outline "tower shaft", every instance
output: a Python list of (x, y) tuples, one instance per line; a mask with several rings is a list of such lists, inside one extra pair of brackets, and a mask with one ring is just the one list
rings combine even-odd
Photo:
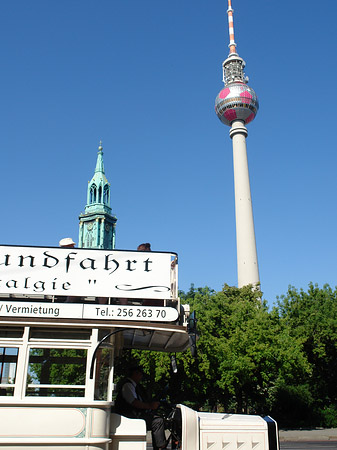
[(249, 284), (256, 285), (260, 283), (257, 255), (254, 225), (252, 204), (249, 175), (246, 144), (247, 130), (242, 121), (237, 120), (232, 123), (230, 131), (230, 137), (232, 138), (234, 175), (235, 195), (236, 230), (237, 256), (238, 287), (242, 287)]

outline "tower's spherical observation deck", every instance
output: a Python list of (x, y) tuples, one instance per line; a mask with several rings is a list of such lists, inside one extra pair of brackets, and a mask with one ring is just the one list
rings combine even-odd
[(235, 120), (241, 120), (246, 124), (252, 121), (255, 117), (257, 113), (259, 105), (257, 96), (254, 90), (244, 83), (238, 82), (234, 82), (224, 87), (219, 93), (215, 101), (215, 111), (220, 120), (226, 125), (231, 126), (231, 123)]

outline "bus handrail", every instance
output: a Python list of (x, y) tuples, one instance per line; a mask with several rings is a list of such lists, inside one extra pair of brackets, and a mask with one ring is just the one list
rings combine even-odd
[(122, 328), (109, 333), (104, 337), (100, 340), (95, 349), (92, 357), (90, 369), (90, 379), (93, 379), (94, 364), (96, 357), (97, 352), (102, 343), (106, 340), (111, 336), (123, 331), (129, 331), (133, 329), (131, 328)]

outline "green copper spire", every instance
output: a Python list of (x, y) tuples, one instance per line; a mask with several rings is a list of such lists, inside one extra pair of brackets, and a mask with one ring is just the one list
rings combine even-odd
[(95, 173), (98, 172), (102, 172), (100, 173), (105, 174), (103, 158), (103, 151), (102, 142), (101, 140), (98, 149), (98, 154), (96, 166)]
[(86, 213), (94, 210), (97, 211), (99, 210), (103, 212), (111, 213), (110, 202), (110, 185), (105, 175), (103, 157), (103, 149), (101, 140), (98, 149), (97, 161), (94, 175), (89, 183), (88, 188), (87, 204), (85, 210)]
[(88, 184), (87, 197), (87, 203), (85, 207), (85, 213), (80, 214), (79, 247), (88, 248), (94, 248), (113, 249), (115, 246), (115, 227), (117, 220), (116, 216), (111, 214), (110, 199), (110, 184), (105, 175), (103, 156), (103, 149), (101, 140), (98, 149), (96, 166), (94, 175)]

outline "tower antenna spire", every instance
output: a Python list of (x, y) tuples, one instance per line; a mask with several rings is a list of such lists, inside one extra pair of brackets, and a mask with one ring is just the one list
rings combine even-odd
[(230, 49), (229, 56), (233, 55), (237, 55), (236, 49), (236, 45), (234, 37), (234, 25), (233, 14), (234, 10), (232, 8), (231, 0), (228, 0), (228, 8), (227, 13), (228, 17), (229, 33), (229, 40), (230, 38), (229, 49)]

